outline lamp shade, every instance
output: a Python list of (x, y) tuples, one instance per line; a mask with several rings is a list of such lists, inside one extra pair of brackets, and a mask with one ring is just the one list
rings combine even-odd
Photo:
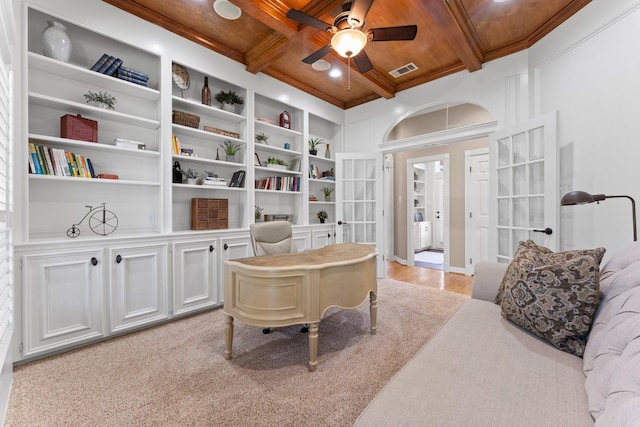
[(564, 195), (561, 200), (561, 206), (574, 205), (578, 205), (596, 202), (600, 201), (605, 200), (606, 196), (602, 194), (593, 195), (589, 193), (582, 191), (573, 191)]
[(341, 56), (346, 58), (353, 57), (360, 53), (367, 43), (367, 38), (366, 34), (359, 30), (347, 28), (338, 32), (331, 38), (331, 47)]

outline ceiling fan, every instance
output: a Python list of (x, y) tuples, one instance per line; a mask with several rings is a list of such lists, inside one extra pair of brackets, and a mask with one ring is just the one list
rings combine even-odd
[(325, 56), (333, 50), (343, 57), (353, 59), (359, 71), (364, 74), (374, 68), (364, 49), (367, 42), (413, 40), (417, 33), (417, 26), (413, 25), (378, 28), (364, 30), (365, 18), (374, 0), (356, 0), (352, 1), (345, 1), (342, 6), (343, 11), (334, 18), (333, 26), (295, 9), (290, 9), (285, 16), (298, 22), (333, 34), (330, 44), (323, 47), (302, 60), (305, 64), (312, 64)]

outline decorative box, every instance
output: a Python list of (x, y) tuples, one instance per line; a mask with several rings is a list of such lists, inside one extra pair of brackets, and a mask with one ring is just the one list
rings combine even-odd
[(239, 133), (225, 130), (205, 125), (203, 130), (210, 132), (218, 134), (235, 138), (239, 138), (240, 137)]
[(61, 137), (82, 141), (94, 142), (98, 142), (98, 123), (97, 121), (84, 118), (79, 114), (75, 116), (68, 114), (61, 117), (61, 123), (60, 127), (61, 131)]
[(228, 229), (228, 199), (192, 198), (191, 215), (191, 230), (197, 230)]
[(172, 110), (172, 123), (173, 123), (194, 128), (199, 128), (200, 117), (194, 114), (176, 110)]

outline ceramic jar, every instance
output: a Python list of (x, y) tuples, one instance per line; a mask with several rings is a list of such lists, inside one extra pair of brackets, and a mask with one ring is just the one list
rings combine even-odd
[(66, 32), (66, 27), (58, 22), (49, 20), (47, 22), (49, 26), (42, 32), (41, 37), (42, 50), (45, 56), (66, 62), (68, 62), (71, 54), (72, 48), (71, 42)]

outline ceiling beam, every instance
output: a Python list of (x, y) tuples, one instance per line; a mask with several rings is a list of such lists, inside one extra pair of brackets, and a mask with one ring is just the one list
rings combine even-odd
[(455, 51), (468, 71), (472, 72), (482, 69), (483, 51), (477, 35), (473, 29), (473, 25), (464, 11), (464, 7), (460, 4), (459, 0), (420, 0), (419, 4), (423, 7), (424, 11), (432, 16), (433, 20), (438, 24), (442, 33)]
[(245, 63), (245, 55), (222, 44), (210, 39), (203, 37), (199, 34), (194, 33), (190, 28), (179, 24), (172, 20), (135, 2), (127, 0), (103, 0), (104, 2), (123, 10), (149, 22), (156, 24), (178, 35), (205, 47), (231, 59), (241, 63)]
[(233, 4), (240, 8), (242, 12), (251, 16), (273, 30), (288, 38), (293, 36), (298, 32), (299, 26), (296, 22), (287, 18), (286, 14), (291, 7), (282, 1), (274, 0), (233, 0)]

